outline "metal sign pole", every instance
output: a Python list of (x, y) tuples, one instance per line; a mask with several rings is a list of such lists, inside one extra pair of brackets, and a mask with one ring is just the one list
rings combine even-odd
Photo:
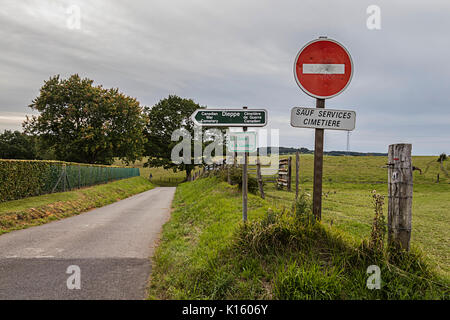
[[(314, 160), (314, 179), (313, 202), (313, 212), (315, 216), (316, 220), (321, 221), (322, 190), (323, 163), (323, 155), (324, 133), (324, 129), (315, 129), (315, 137)], [(325, 108), (325, 99), (316, 99), (316, 108)]]
[[(244, 151), (244, 162), (243, 167), (242, 186), (242, 190), (243, 210), (243, 221), (246, 222), (247, 220), (247, 214), (248, 194), (248, 155), (247, 151)], [(248, 143), (248, 137), (245, 137), (245, 145), (249, 144)], [(243, 127), (243, 131), (245, 132), (247, 131), (247, 127)], [(244, 105), (243, 109), (248, 109)]]

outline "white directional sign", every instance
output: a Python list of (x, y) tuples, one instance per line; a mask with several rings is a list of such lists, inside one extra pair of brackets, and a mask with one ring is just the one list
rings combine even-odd
[(291, 126), (296, 127), (309, 128), (324, 129), (343, 130), (350, 131), (355, 129), (356, 115), (355, 111), (326, 109), (299, 107), (294, 107), (291, 111)]
[(257, 149), (257, 143), (256, 132), (230, 132), (227, 136), (227, 147), (229, 152), (255, 152)]

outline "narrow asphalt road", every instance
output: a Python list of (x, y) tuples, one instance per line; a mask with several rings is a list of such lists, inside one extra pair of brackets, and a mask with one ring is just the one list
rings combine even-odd
[(0, 236), (0, 299), (144, 299), (147, 282), (151, 269), (151, 257), (163, 224), (168, 220), (175, 188), (156, 188), (106, 206), (72, 217), (31, 228), (12, 232)]

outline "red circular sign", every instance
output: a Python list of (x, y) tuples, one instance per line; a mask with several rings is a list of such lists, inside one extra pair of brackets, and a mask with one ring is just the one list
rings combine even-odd
[(304, 92), (313, 97), (323, 99), (331, 98), (341, 93), (347, 87), (351, 80), (353, 73), (353, 65), (351, 57), (348, 51), (339, 42), (325, 38), (319, 38), (308, 43), (300, 50), (295, 60), (294, 69), (294, 75), (297, 83)]

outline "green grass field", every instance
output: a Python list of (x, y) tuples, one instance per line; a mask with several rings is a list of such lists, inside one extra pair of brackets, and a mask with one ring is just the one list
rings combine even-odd
[[(325, 156), (324, 160), (323, 209), (322, 217), (324, 222), (346, 232), (348, 237), (358, 241), (370, 231), (373, 214), (373, 209), (371, 203), (371, 192), (375, 190), (386, 197), (387, 202), (387, 169), (382, 167), (386, 165), (387, 159), (383, 157), (339, 157)], [(422, 174), (414, 170), (413, 218), (412, 245), (418, 247), (438, 269), (443, 274), (450, 277), (450, 238), (447, 232), (450, 225), (450, 181), (441, 170), (436, 157), (413, 157), (413, 165), (422, 169)], [(300, 155), (300, 189), (312, 195), (313, 155)], [(269, 183), (265, 186), (268, 201), (275, 207), (279, 207), (291, 202), (295, 197), (295, 192), (289, 192), (276, 189), (275, 184)], [(450, 172), (450, 161), (444, 162), (446, 170)], [(440, 172), (440, 182), (436, 184), (436, 177)], [(385, 205), (385, 215), (387, 215), (387, 204)], [(291, 190), (295, 191), (294, 183)]]
[[(147, 162), (145, 158), (140, 161), (136, 161), (135, 163), (130, 166), (140, 168), (140, 174), (142, 177), (149, 178), (152, 173), (152, 178), (151, 180), (153, 184), (160, 186), (176, 186), (180, 183), (185, 181), (186, 174), (185, 171), (181, 171), (175, 172), (171, 169), (165, 169), (161, 167), (154, 167), (150, 168), (148, 167), (144, 167), (144, 163)], [(125, 165), (120, 161), (116, 161), (116, 165)]]
[(144, 191), (150, 190), (155, 187), (148, 180), (142, 177), (134, 177), (103, 184), (93, 186), (72, 191), (49, 194), (17, 200), (0, 203), (0, 234), (41, 224), (60, 219), (81, 213), (93, 208), (101, 207)]
[[(256, 195), (249, 195), (249, 231), (241, 226), (241, 195), (236, 188), (214, 178), (200, 179), (194, 182), (180, 184), (177, 190), (172, 218), (164, 227), (161, 244), (157, 251), (149, 293), (150, 298), (163, 299), (262, 299), (266, 298), (295, 299), (448, 299), (450, 272), (448, 227), (450, 220), (450, 181), (439, 167), (436, 157), (413, 157), (413, 165), (422, 169), (422, 175), (414, 171), (412, 254), (396, 264), (382, 259), (374, 262), (382, 266), (384, 289), (378, 292), (368, 290), (365, 286), (367, 259), (363, 258), (353, 259), (360, 254), (361, 243), (370, 236), (371, 224), (374, 214), (372, 204), (372, 190), (387, 196), (387, 173), (385, 157), (330, 157), (324, 158), (323, 220), (319, 229), (312, 230), (292, 224), (292, 211), (295, 194), (293, 184), (293, 191), (277, 190), (274, 183), (265, 183), (266, 199), (262, 200)], [(312, 190), (313, 156), (302, 154), (300, 164), (300, 190), (308, 196)], [(308, 247), (299, 251), (298, 239)], [(444, 169), (450, 170), (450, 161), (446, 161)], [(272, 221), (270, 212), (274, 212), (277, 218)], [(436, 184), (436, 175), (440, 173), (440, 182)], [(261, 247), (269, 251), (259, 251)], [(267, 223), (267, 229), (261, 229)]]

